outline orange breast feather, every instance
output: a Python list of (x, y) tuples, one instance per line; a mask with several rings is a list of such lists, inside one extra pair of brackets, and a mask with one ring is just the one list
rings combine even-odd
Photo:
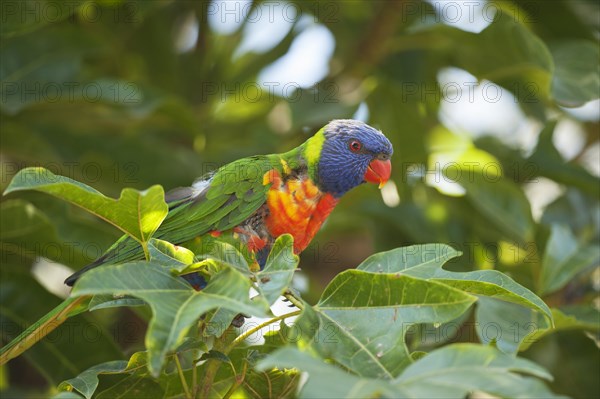
[(294, 251), (298, 254), (305, 249), (335, 206), (338, 202), (332, 195), (323, 193), (309, 179), (297, 180), (290, 179), (284, 182), (278, 172), (274, 170), (264, 175), (264, 184), (273, 183), (267, 195), (267, 203), (269, 210), (269, 214), (265, 221), (270, 234), (275, 237), (285, 234), (291, 234), (294, 239)]

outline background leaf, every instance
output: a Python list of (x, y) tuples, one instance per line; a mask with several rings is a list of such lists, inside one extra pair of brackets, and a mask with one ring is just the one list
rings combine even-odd
[(372, 272), (402, 273), (411, 276), (437, 281), (472, 294), (493, 297), (530, 307), (538, 310), (551, 318), (551, 312), (548, 306), (536, 295), (500, 272), (491, 270), (484, 270), (469, 272), (450, 272), (442, 269), (442, 265), (448, 260), (461, 254), (447, 245), (441, 244), (427, 244), (405, 248), (401, 248), (374, 255), (363, 262), (357, 269)]
[(599, 265), (600, 261), (600, 246), (592, 244), (588, 245), (580, 245), (568, 227), (557, 225), (552, 225), (551, 230), (550, 237), (546, 245), (540, 278), (540, 291), (544, 294), (553, 292), (561, 288), (570, 280), (579, 273), (583, 272)]
[(600, 90), (600, 79), (598, 75), (598, 59), (600, 56), (600, 51), (598, 43), (583, 41), (565, 41), (567, 42), (558, 43), (551, 47), (551, 50), (555, 65), (555, 72), (552, 83), (552, 93), (557, 102), (563, 105), (572, 107), (582, 105), (587, 102), (596, 99)]

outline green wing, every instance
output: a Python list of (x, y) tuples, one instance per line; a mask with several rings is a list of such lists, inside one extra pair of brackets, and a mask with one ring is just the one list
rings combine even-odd
[(155, 234), (156, 238), (162, 239), (176, 244), (184, 242), (213, 230), (224, 231), (235, 227), (252, 215), (257, 209), (265, 203), (269, 185), (263, 185), (263, 175), (279, 165), (272, 161), (273, 156), (258, 156), (240, 160), (229, 164), (218, 170), (204, 190), (178, 200), (171, 205), (169, 213), (165, 220)]
[[(180, 244), (214, 230), (223, 231), (233, 228), (248, 218), (265, 203), (269, 184), (263, 185), (263, 175), (274, 168), (281, 169), (279, 157), (274, 155), (245, 158), (226, 165), (205, 181), (196, 182), (193, 187), (179, 188), (167, 193), (165, 198), (169, 206), (169, 213), (153, 237), (176, 244)], [(65, 283), (71, 286), (81, 274), (90, 269), (100, 265), (126, 262), (144, 258), (144, 253), (138, 242), (128, 236), (123, 236), (116, 242), (99, 258), (68, 278)]]

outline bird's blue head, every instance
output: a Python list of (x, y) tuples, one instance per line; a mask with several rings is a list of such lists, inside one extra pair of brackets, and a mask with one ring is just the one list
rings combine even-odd
[(391, 175), (391, 167), (390, 158), (393, 152), (392, 144), (381, 132), (362, 122), (354, 120), (333, 120), (307, 142), (306, 154), (310, 165), (314, 164), (316, 177), (320, 189), (338, 198), (351, 189), (365, 182), (377, 183), (381, 188)]

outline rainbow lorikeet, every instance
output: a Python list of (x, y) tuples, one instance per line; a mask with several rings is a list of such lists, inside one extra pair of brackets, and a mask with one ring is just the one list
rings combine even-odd
[[(365, 182), (372, 182), (383, 186), (390, 176), (391, 170), (390, 158), (393, 151), (390, 141), (379, 131), (362, 122), (351, 120), (334, 120), (325, 126), (303, 144), (284, 154), (261, 155), (238, 160), (222, 167), (208, 177), (198, 180), (190, 187), (176, 189), (166, 194), (165, 199), (169, 206), (169, 213), (153, 237), (186, 247), (185, 242), (207, 235), (216, 236), (230, 231), (252, 253), (261, 269), (276, 238), (287, 233), (294, 238), (294, 251), (297, 255), (306, 248), (341, 197), (351, 189)], [(105, 264), (119, 263), (143, 258), (144, 254), (138, 243), (125, 235), (113, 245), (98, 259), (66, 279), (65, 284), (72, 286), (81, 274), (92, 268)], [(201, 277), (188, 276), (188, 280), (197, 290), (203, 286)]]

